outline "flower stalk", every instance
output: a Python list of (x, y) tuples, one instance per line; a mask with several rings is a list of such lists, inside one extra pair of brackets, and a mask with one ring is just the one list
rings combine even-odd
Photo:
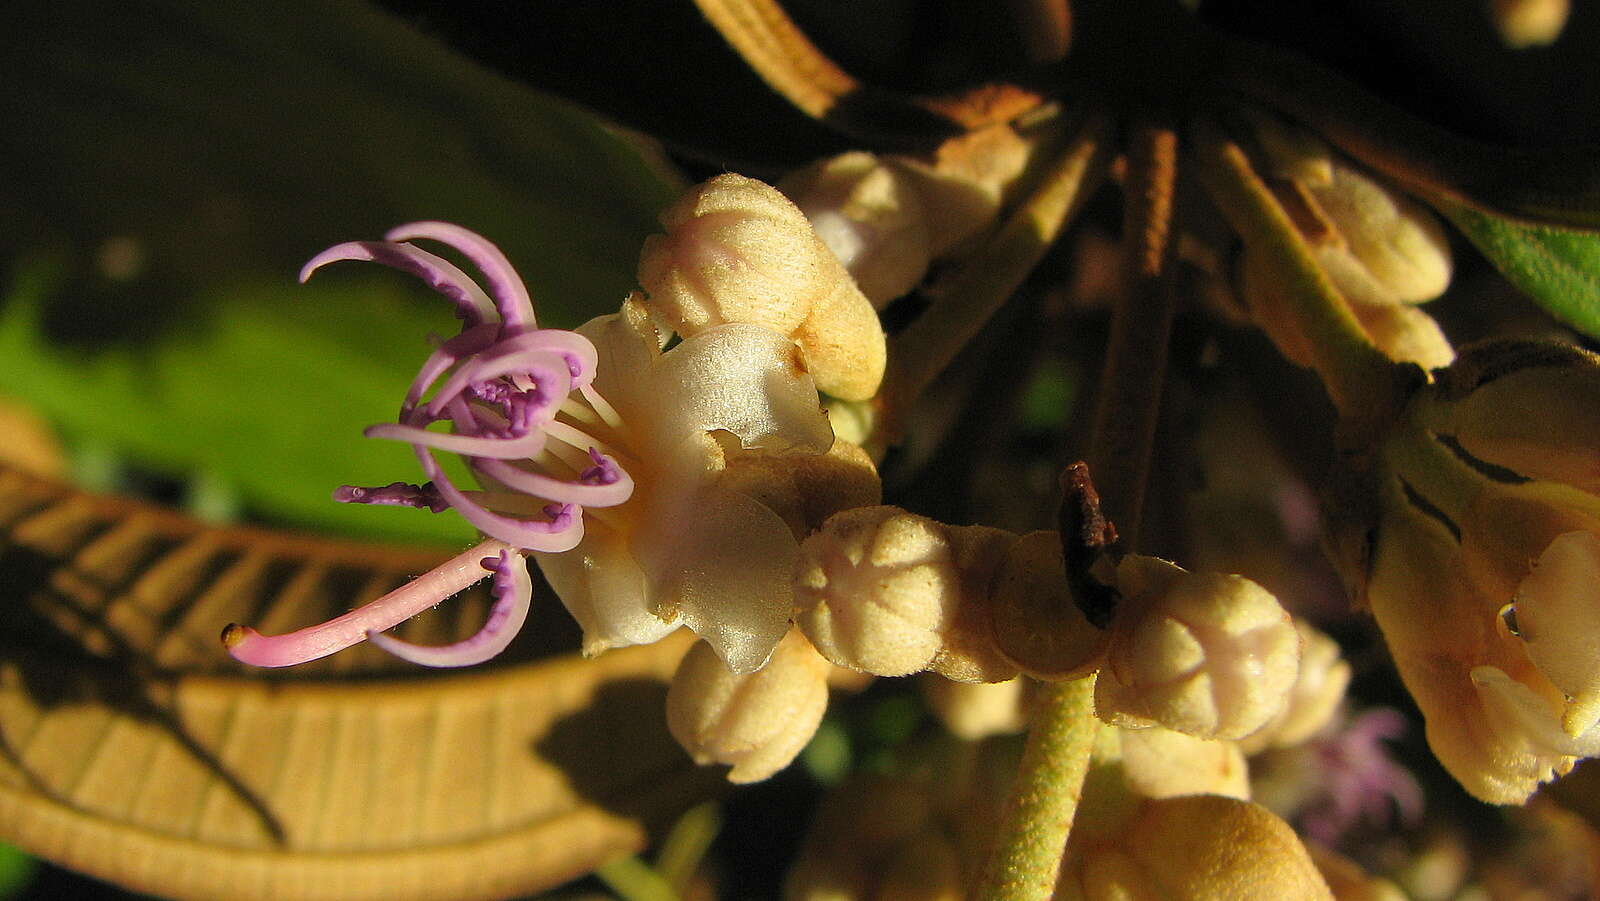
[(1403, 399), (1402, 388), (1412, 380), (1406, 367), (1393, 363), (1373, 344), (1295, 226), (1241, 146), (1223, 134), (1215, 124), (1200, 119), (1192, 130), (1198, 174), (1209, 194), (1247, 246), (1262, 254), (1271, 276), (1282, 284), (1292, 320), (1309, 345), (1311, 363), (1341, 416), (1361, 430), (1361, 422), (1388, 419)]
[(891, 406), (891, 420), (915, 399), (951, 362), (1014, 293), (1098, 185), (1109, 154), (1109, 122), (1099, 115), (1091, 117), (1033, 194), (1004, 225), (984, 249), (970, 261), (910, 326), (890, 340), (891, 371), (883, 392)]
[[(1111, 338), (1101, 381), (1103, 393), (1095, 420), (1091, 467), (1112, 510), (1128, 519), (1118, 522), (1117, 534), (1130, 546), (1136, 541), (1141, 506), (1159, 412), (1175, 297), (1172, 287), (1172, 204), (1177, 175), (1177, 135), (1169, 126), (1149, 121), (1136, 124), (1129, 143), (1129, 178), (1125, 188), (1124, 229), (1130, 280), (1113, 315)], [(995, 901), (1042, 901), (1052, 897), (1080, 797), (1099, 720), (1094, 716), (1094, 675), (1047, 685), (1032, 720), (1021, 766), (1003, 813), (978, 897)]]

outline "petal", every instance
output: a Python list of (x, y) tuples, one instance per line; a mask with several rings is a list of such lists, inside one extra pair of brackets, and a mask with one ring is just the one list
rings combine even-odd
[(651, 599), (656, 609), (677, 610), (686, 624), (711, 645), (735, 673), (749, 672), (762, 667), (788, 628), (793, 602), (791, 579), (798, 547), (788, 527), (775, 513), (744, 495), (710, 485), (667, 502), (657, 503), (631, 543), (634, 555), (649, 580)]
[(1563, 730), (1557, 713), (1547, 701), (1531, 688), (1513, 679), (1496, 667), (1480, 666), (1471, 670), (1471, 678), (1488, 713), (1490, 722), (1500, 736), (1510, 742), (1518, 739), (1537, 752), (1552, 755), (1588, 757), (1600, 754), (1600, 728), (1593, 728), (1577, 736), (1569, 735)]
[(289, 666), (321, 658), (353, 645), (367, 638), (369, 632), (387, 630), (424, 611), (486, 577), (488, 573), (481, 565), (482, 559), (508, 551), (508, 545), (491, 538), (465, 551), (403, 586), (355, 610), (329, 621), (286, 634), (267, 637), (247, 627), (231, 624), (223, 631), (223, 641), (230, 655), (247, 664), (266, 667)]
[(1600, 589), (1600, 537), (1589, 531), (1563, 533), (1551, 541), (1528, 576), (1519, 584), (1514, 605), (1519, 633), (1534, 664), (1552, 683), (1574, 702), (1567, 715), (1567, 732), (1580, 735), (1600, 720), (1600, 606), (1596, 594)]
[(583, 653), (592, 656), (611, 648), (653, 643), (678, 629), (683, 623), (675, 619), (667, 621), (651, 612), (645, 575), (627, 548), (626, 542), (615, 530), (592, 524), (579, 546), (563, 554), (535, 553), (534, 558), (553, 589), (583, 629)]
[(461, 667), (485, 662), (505, 650), (523, 627), (531, 605), (532, 585), (523, 556), (503, 549), (497, 558), (491, 557), (479, 561), (485, 570), (494, 574), (494, 603), (483, 627), (471, 637), (448, 645), (424, 646), (404, 641), (376, 630), (369, 630), (367, 637), (373, 643), (400, 658), (421, 665), (437, 667)]
[(482, 273), (506, 329), (514, 333), (536, 327), (536, 320), (527, 289), (502, 252), (488, 240), (464, 228), (448, 223), (433, 221), (423, 221), (397, 226), (385, 234), (387, 241), (401, 241), (418, 238), (435, 240), (452, 247), (467, 256)]
[(352, 241), (333, 246), (315, 256), (305, 264), (299, 275), (299, 282), (305, 283), (314, 272), (329, 263), (342, 260), (371, 261), (415, 275), (455, 303), (459, 314), (469, 327), (494, 320), (494, 305), (485, 292), (468, 276), (448, 261), (412, 245), (403, 243)]
[(655, 404), (655, 424), (662, 429), (726, 430), (738, 436), (744, 446), (782, 452), (823, 453), (833, 444), (833, 434), (798, 348), (787, 337), (758, 325), (728, 324), (705, 330), (665, 353), (653, 367), (650, 384)]

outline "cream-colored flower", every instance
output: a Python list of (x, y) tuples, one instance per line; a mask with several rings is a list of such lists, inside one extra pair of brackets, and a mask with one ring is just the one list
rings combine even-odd
[[(500, 252), (480, 236), (445, 223), (417, 223), (394, 230), (386, 242), (354, 242), (329, 249), (307, 265), (305, 275), (336, 259), (374, 260), (418, 275), (456, 302), (465, 329), (430, 356), (405, 397), (399, 422), (371, 427), (368, 435), (411, 443), (430, 483), (338, 490), (338, 500), (454, 509), (489, 537), (484, 543), (374, 603), (327, 623), (277, 637), (230, 625), (223, 638), (233, 656), (256, 665), (285, 666), (328, 654), (366, 638), (416, 662), (453, 666), (479, 662), (501, 651), (524, 623), (531, 591), (523, 556), (531, 554), (583, 629), (585, 653), (655, 640), (687, 624), (738, 673), (761, 667), (788, 628), (797, 529), (832, 511), (832, 504), (877, 497), (870, 462), (844, 452), (825, 456), (834, 440), (801, 351), (786, 334), (742, 321), (706, 325), (665, 351), (666, 336), (637, 299), (573, 332), (537, 327), (528, 291)], [(416, 648), (382, 633), (493, 572), (496, 606), (480, 634), (445, 648)], [(755, 466), (754, 462), (804, 454), (852, 474), (777, 511), (768, 505), (774, 484), (823, 481), (808, 466)], [(487, 291), (451, 264), (409, 243), (408, 239), (433, 239), (458, 249), (483, 272)], [(458, 454), (481, 488), (461, 489), (439, 466), (437, 453)]]

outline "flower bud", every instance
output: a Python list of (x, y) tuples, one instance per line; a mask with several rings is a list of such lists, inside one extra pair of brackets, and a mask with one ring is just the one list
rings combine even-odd
[(1059, 680), (1081, 678), (1099, 668), (1109, 633), (1092, 625), (1076, 604), (1067, 583), (1059, 533), (1042, 530), (1022, 536), (1008, 551), (994, 586), (990, 612), (994, 641), (1000, 652), (1023, 672), (1038, 679)]
[(1034, 147), (1007, 125), (994, 125), (945, 141), (931, 160), (892, 155), (884, 160), (900, 169), (910, 184), (914, 185), (926, 214), (931, 256), (936, 258), (989, 228), (997, 220), (1006, 191), (1023, 174)]
[(1234, 742), (1199, 738), (1166, 728), (1120, 729), (1114, 728), (1118, 734), (1124, 779), (1130, 791), (1145, 798), (1159, 798), (1193, 794), (1214, 794), (1248, 800), (1250, 793), (1248, 765), (1238, 745)]
[[(1416, 307), (1394, 304), (1357, 304), (1350, 305), (1353, 313), (1370, 340), (1391, 359), (1400, 362), (1413, 362), (1427, 370), (1451, 365), (1455, 357), (1454, 349), (1433, 318)], [(1287, 359), (1303, 367), (1311, 369), (1313, 356), (1311, 348), (1294, 323), (1287, 296), (1279, 285), (1272, 280), (1264, 258), (1246, 250), (1241, 256), (1239, 278), (1241, 294), (1254, 322), (1264, 330)]]
[(939, 675), (927, 674), (919, 683), (927, 705), (949, 732), (964, 740), (974, 741), (993, 736), (1021, 733), (1026, 727), (1030, 680), (1018, 678), (992, 683), (974, 683), (956, 682)]
[(887, 164), (871, 153), (857, 151), (826, 159), (787, 176), (778, 186), (809, 219), (817, 234), (840, 261), (875, 308), (882, 309), (889, 302), (910, 292), (923, 278), (931, 262), (927, 217), (917, 191), (901, 167)]
[(1504, 43), (1513, 50), (1554, 43), (1560, 37), (1570, 14), (1570, 0), (1491, 0), (1490, 6), (1491, 18)]
[(1423, 302), (1438, 296), (1449, 286), (1452, 263), (1447, 237), (1437, 218), (1422, 205), (1384, 185), (1330, 149), (1309, 132), (1261, 113), (1247, 116), (1273, 173), (1281, 180), (1289, 206), (1325, 272), (1352, 305), (1386, 305)]
[[(932, 667), (948, 645), (974, 669), (986, 672), (1006, 668), (996, 654), (983, 655), (984, 631), (964, 609), (981, 608), (1000, 555), (995, 549), (1012, 540), (1005, 532), (977, 527), (955, 528), (889, 506), (851, 509), (835, 515), (802, 543), (795, 576), (796, 622), (824, 656), (838, 665), (886, 676), (905, 675)], [(997, 673), (999, 679), (1016, 675), (1012, 671)]]
[(1438, 389), (1439, 400), (1428, 413), (1429, 426), (1454, 438), (1470, 455), (1526, 477), (1564, 483), (1592, 493), (1600, 493), (1600, 357), (1576, 347), (1519, 341), (1500, 341), (1474, 346), (1442, 380)]
[(1196, 901), (1225, 898), (1241, 901), (1273, 901), (1290, 898), (1300, 901), (1332, 901), (1333, 897), (1303, 845), (1289, 825), (1259, 805), (1247, 801), (1211, 795), (1193, 795), (1145, 801), (1116, 834), (1090, 841), (1074, 830), (1055, 897), (1064, 901), (1155, 901)]
[(736, 784), (764, 780), (789, 764), (815, 733), (827, 705), (829, 666), (797, 631), (791, 630), (780, 643), (765, 666), (752, 673), (734, 674), (706, 641), (697, 641), (680, 664), (668, 690), (667, 719), (670, 732), (701, 766), (716, 763), (733, 765), (727, 778)]
[(792, 337), (804, 351), (806, 365), (820, 390), (845, 399), (862, 400), (875, 395), (885, 364), (884, 336), (875, 312), (836, 257), (818, 237), (802, 212), (775, 189), (756, 180), (730, 174), (711, 179), (667, 209), (660, 217), (667, 234), (649, 237), (642, 252), (638, 276), (651, 305), (686, 338), (713, 326), (733, 322), (762, 325)]
[(1296, 618), (1294, 624), (1301, 641), (1300, 665), (1284, 709), (1261, 729), (1241, 740), (1240, 745), (1245, 754), (1253, 754), (1270, 747), (1288, 747), (1302, 743), (1320, 731), (1332, 720), (1344, 698), (1351, 674), (1351, 666), (1342, 658), (1339, 644), (1303, 620)]
[(1112, 626), (1105, 665), (1096, 684), (1096, 709), (1104, 720), (1127, 727), (1159, 725), (1202, 738), (1238, 739), (1262, 727), (1282, 710), (1297, 675), (1300, 641), (1289, 616), (1267, 590), (1240, 576), (1190, 573), (1157, 558), (1129, 555), (1118, 565), (1118, 584), (1124, 598)]

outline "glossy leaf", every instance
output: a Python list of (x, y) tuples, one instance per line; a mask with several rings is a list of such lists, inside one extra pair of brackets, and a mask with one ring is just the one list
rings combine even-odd
[[(719, 774), (695, 769), (664, 729), (664, 684), (687, 641), (672, 640), (584, 661), (571, 654), (538, 660), (551, 646), (575, 646), (575, 630), (550, 597), (538, 599), (529, 629), (503, 661), (468, 673), (421, 673), (366, 646), (285, 673), (248, 670), (225, 658), (216, 635), (221, 623), (237, 618), (272, 629), (306, 623), (372, 598), (432, 562), (430, 555), (382, 547), (314, 541), (260, 531), (210, 528), (154, 507), (82, 494), (12, 470), (0, 470), (0, 841), (139, 891), (177, 898), (500, 898), (552, 886), (643, 845), (650, 827), (662, 824), (706, 793)], [(464, 635), (481, 623), (486, 601), (479, 588), (402, 628), (407, 639), (437, 643)]]
[(1524, 225), (1457, 205), (1437, 202), (1437, 206), (1510, 281), (1557, 318), (1591, 337), (1600, 337), (1600, 233), (1575, 231), (1546, 226)]

